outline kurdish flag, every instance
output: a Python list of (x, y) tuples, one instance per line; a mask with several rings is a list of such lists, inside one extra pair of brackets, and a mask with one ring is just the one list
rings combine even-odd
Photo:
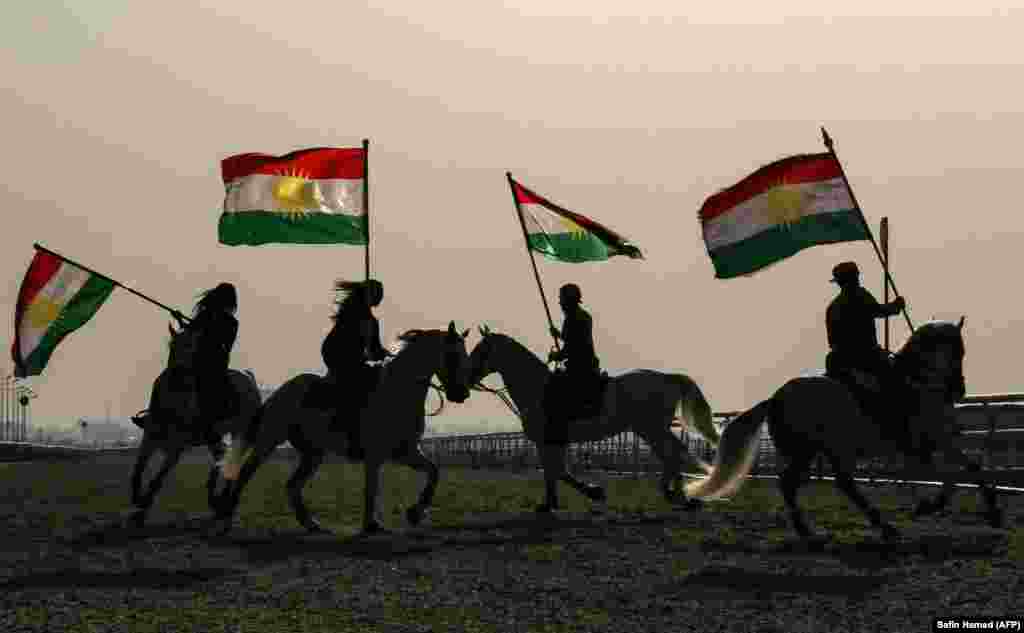
[(222, 173), (226, 194), (218, 229), (218, 241), (224, 245), (303, 244), (342, 244), (363, 245), (367, 243), (367, 215), (364, 203), (364, 189), (366, 185), (366, 154), (362, 148), (317, 148), (296, 151), (283, 156), (249, 153), (232, 156), (222, 161)]
[(843, 178), (840, 165), (831, 152), (787, 157), (759, 169), (738, 183), (709, 197), (699, 211), (704, 240), (718, 278), (730, 278), (750, 274), (814, 245), (871, 239)]
[(20, 288), (15, 315), (15, 338), (12, 350), (16, 376), (20, 378), (38, 375), (42, 372), (55, 348), (65, 337), (89, 321), (111, 294), (115, 286), (113, 281), (77, 266), (50, 252), (37, 250)]
[(509, 176), (517, 206), (523, 218), (529, 248), (553, 260), (572, 263), (606, 260), (612, 256), (623, 255), (637, 259), (643, 259), (640, 249), (628, 243), (626, 239), (606, 227), (584, 216), (567, 210), (554, 204), (518, 183)]

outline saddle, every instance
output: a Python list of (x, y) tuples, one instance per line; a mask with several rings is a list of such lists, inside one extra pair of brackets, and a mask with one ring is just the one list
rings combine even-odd
[(301, 406), (326, 411), (333, 411), (329, 427), (333, 431), (341, 431), (346, 432), (347, 458), (356, 461), (363, 459), (365, 455), (361, 443), (360, 434), (361, 426), (360, 422), (361, 412), (378, 385), (382, 374), (382, 366), (364, 365), (360, 371), (347, 374), (343, 379), (330, 374), (314, 384), (306, 395)]
[(575, 376), (562, 370), (554, 370), (551, 375), (544, 392), (544, 410), (547, 423), (547, 434), (545, 439), (546, 443), (563, 444), (568, 443), (567, 435), (569, 422), (580, 419), (597, 417), (601, 412), (606, 390), (611, 380), (606, 371), (591, 375)]

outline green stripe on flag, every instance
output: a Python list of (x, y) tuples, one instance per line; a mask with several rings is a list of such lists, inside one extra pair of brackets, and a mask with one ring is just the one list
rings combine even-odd
[(37, 346), (25, 360), (26, 376), (39, 375), (56, 347), (65, 337), (87, 323), (109, 297), (115, 287), (115, 283), (93, 274), (89, 279), (61, 311), (56, 320), (51, 324)]
[(710, 253), (716, 273), (716, 277), (724, 279), (749, 274), (815, 245), (870, 239), (856, 211), (838, 212), (808, 216), (793, 224), (775, 226), (743, 241), (718, 248)]
[(243, 245), (286, 244), (335, 244), (366, 245), (367, 215), (358, 216), (320, 213), (310, 213), (292, 220), (281, 213), (262, 211), (245, 211), (241, 212), (223, 213), (219, 219), (218, 238), (220, 243), (231, 246)]

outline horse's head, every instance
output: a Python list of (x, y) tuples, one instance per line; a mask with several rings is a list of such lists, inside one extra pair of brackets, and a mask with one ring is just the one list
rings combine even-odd
[(482, 338), (474, 348), (469, 358), (469, 384), (475, 386), (479, 384), (485, 377), (494, 372), (494, 369), (490, 366), (491, 354), (497, 339), (497, 335), (492, 332), (486, 324), (478, 328)]
[(470, 396), (468, 379), (469, 365), (469, 359), (465, 343), (469, 330), (464, 330), (461, 334), (456, 331), (454, 321), (451, 321), (444, 337), (443, 354), (441, 369), (438, 373), (448, 399), (457, 403), (465, 402)]
[(452, 320), (447, 331), (437, 330), (426, 331), (417, 329), (409, 330), (398, 337), (403, 344), (402, 350), (397, 353), (394, 363), (400, 364), (408, 349), (418, 341), (440, 340), (440, 357), (431, 362), (431, 366), (438, 368), (433, 372), (439, 377), (447, 399), (460, 404), (469, 398), (468, 378), (469, 359), (464, 340), (468, 334), (468, 330), (458, 333)]
[(177, 369), (193, 369), (194, 363), (198, 342), (196, 333), (188, 329), (182, 330), (175, 330), (171, 324), (168, 324), (168, 328), (171, 338), (168, 344), (169, 351), (168, 368)]
[(911, 384), (924, 391), (943, 392), (947, 401), (954, 402), (962, 398), (966, 393), (963, 369), (963, 361), (965, 349), (962, 333), (965, 317), (958, 322), (944, 321), (932, 321), (919, 326), (897, 355), (896, 364), (898, 371), (909, 380)]

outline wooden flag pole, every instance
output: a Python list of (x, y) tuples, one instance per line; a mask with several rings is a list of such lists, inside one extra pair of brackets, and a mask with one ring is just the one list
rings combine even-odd
[[(883, 302), (889, 304), (889, 287), (885, 275), (889, 270), (890, 255), (889, 244), (889, 226), (888, 217), (882, 217), (880, 224), (880, 233), (879, 237), (881, 244), (881, 250), (883, 257)], [(884, 348), (888, 353), (890, 350), (890, 319), (887, 315), (884, 320)]]
[(369, 202), (369, 162), (368, 158), (369, 144), (369, 139), (364, 139), (362, 143), (364, 154), (364, 180), (363, 195), (362, 199), (364, 212), (365, 221), (366, 243), (364, 251), (365, 277), (367, 281), (370, 279), (370, 225)]
[[(35, 243), (34, 248), (52, 255), (92, 274), (102, 278), (123, 289), (139, 297), (164, 309), (171, 313), (182, 314), (174, 309), (169, 307), (158, 301), (139, 292), (134, 289), (77, 262)], [(186, 321), (191, 321), (191, 319), (182, 315)]]
[[(863, 227), (867, 233), (879, 260), (882, 264), (886, 281), (896, 295), (900, 296), (887, 267), (881, 252), (877, 243), (858, 203), (854, 193), (843, 168), (834, 149), (832, 140), (824, 127), (821, 127), (824, 143), (830, 153), (836, 161), (840, 169), (841, 176), (846, 186)], [(906, 309), (905, 305), (902, 313), (911, 332), (915, 330)]]
[[(509, 184), (518, 217), (524, 236), (524, 241), (532, 266), (536, 282), (541, 296), (542, 302), (549, 324), (550, 329), (554, 329), (554, 325), (546, 298), (539, 275), (532, 249), (530, 248), (528, 235), (518, 199), (516, 195), (515, 185), (510, 172), (506, 172), (507, 179)], [(559, 346), (557, 337), (553, 337), (555, 349), (558, 350)]]

